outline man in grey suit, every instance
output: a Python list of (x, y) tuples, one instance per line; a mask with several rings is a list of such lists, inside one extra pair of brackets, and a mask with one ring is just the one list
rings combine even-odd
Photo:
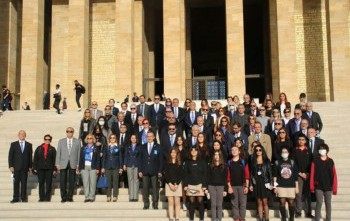
[(141, 104), (137, 105), (137, 114), (142, 116), (148, 119), (148, 115), (149, 105), (148, 105), (145, 103), (146, 99), (145, 101), (145, 97), (144, 95), (140, 95), (139, 98), (140, 103)]
[[(60, 182), (61, 202), (63, 203), (67, 201), (69, 202), (73, 202), (73, 194), (75, 183), (75, 179), (76, 173), (79, 169), (79, 158), (81, 145), (79, 140), (73, 137), (74, 133), (74, 129), (72, 127), (68, 127), (66, 130), (67, 137), (59, 140), (58, 145), (56, 157), (56, 167), (60, 174)], [(67, 177), (69, 173), (69, 189), (67, 193)]]
[(97, 119), (101, 116), (103, 116), (103, 111), (96, 108), (98, 108), (98, 103), (95, 101), (93, 101), (91, 105), (90, 112), (91, 110), (91, 117), (96, 120), (99, 120)]

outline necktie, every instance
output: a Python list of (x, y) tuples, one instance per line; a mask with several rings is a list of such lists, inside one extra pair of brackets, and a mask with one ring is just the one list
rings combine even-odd
[(150, 142), (148, 145), (148, 150), (149, 156), (151, 153), (151, 151), (152, 147)]
[(207, 119), (207, 115), (203, 115), (204, 121), (208, 120)]
[(309, 146), (311, 149), (313, 153), (314, 148), (313, 145), (313, 139), (310, 138), (309, 142)]
[(158, 104), (155, 104), (155, 111), (157, 114), (158, 110)]
[(192, 139), (192, 145), (194, 146), (196, 143), (197, 139), (198, 138), (194, 137)]
[(68, 139), (68, 150), (70, 156), (72, 146), (72, 142), (71, 139)]
[(124, 134), (122, 134), (121, 137), (121, 144), (125, 143), (124, 142)]
[(195, 112), (191, 111), (191, 122), (194, 123), (194, 113)]
[(132, 122), (134, 125), (135, 121), (135, 114), (132, 114)]
[(23, 154), (24, 150), (24, 143), (22, 142), (20, 142), (21, 151)]
[(94, 118), (97, 119), (97, 111), (98, 110), (94, 109)]
[(177, 119), (178, 117), (178, 112), (177, 114), (178, 110), (177, 112), (177, 107), (175, 107), (174, 110), (174, 114)]
[(141, 107), (141, 113), (143, 117), (144, 115), (144, 104), (142, 104)]
[(175, 145), (174, 144), (174, 136), (172, 135), (170, 135), (170, 138), (171, 146)]
[(260, 134), (257, 134), (257, 140), (260, 141)]

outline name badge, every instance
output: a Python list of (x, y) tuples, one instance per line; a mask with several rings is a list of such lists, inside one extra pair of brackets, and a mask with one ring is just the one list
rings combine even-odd
[(116, 148), (117, 149), (114, 149), (115, 154), (116, 153), (120, 150)]
[(158, 153), (158, 151), (156, 150), (154, 150), (154, 154), (157, 155)]
[(257, 175), (258, 174), (260, 176), (262, 174), (261, 171), (258, 171)]

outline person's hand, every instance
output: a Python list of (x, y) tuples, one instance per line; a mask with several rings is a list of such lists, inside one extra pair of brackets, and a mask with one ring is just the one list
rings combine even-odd
[(103, 167), (101, 170), (102, 175), (103, 174), (105, 173), (105, 169)]
[(119, 174), (122, 174), (123, 170), (124, 169), (119, 169)]
[(244, 194), (247, 194), (249, 190), (248, 191), (248, 187), (244, 187)]
[[(299, 187), (297, 185), (295, 188), (295, 193), (298, 194), (299, 192)], [(313, 192), (315, 191), (310, 191)]]
[(188, 189), (187, 185), (186, 187), (185, 185), (184, 190), (187, 191)]
[(275, 187), (274, 192), (277, 196), (278, 192), (277, 187), (276, 189)]
[(61, 166), (57, 165), (56, 166), (57, 171), (60, 171), (60, 167)]
[(162, 173), (158, 173), (158, 177), (162, 177)]
[(123, 165), (123, 170), (126, 171), (127, 169), (126, 165)]
[(10, 167), (9, 169), (11, 173), (14, 173), (14, 167)]
[(139, 177), (142, 178), (143, 176), (142, 172), (139, 172)]
[(252, 193), (254, 189), (253, 186), (250, 186), (249, 189)]
[(101, 146), (101, 142), (96, 142), (96, 146)]
[(224, 198), (227, 194), (227, 192), (223, 192), (223, 196)]
[(233, 189), (230, 185), (228, 188), (228, 193), (231, 194), (233, 193)]

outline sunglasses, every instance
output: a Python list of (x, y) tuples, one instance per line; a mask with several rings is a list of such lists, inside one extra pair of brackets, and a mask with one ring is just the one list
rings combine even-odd
[(265, 111), (265, 109), (258, 109), (261, 111)]
[(174, 128), (170, 128), (167, 130), (173, 131), (176, 129)]
[(98, 105), (95, 103), (91, 104), (94, 105)]
[(290, 113), (290, 111), (284, 111), (284, 113)]
[(66, 133), (73, 133), (73, 131), (71, 130), (67, 130)]
[(208, 109), (201, 109), (204, 111), (208, 111)]
[(130, 108), (131, 110), (135, 110), (137, 108)]
[(294, 115), (300, 115), (302, 113), (294, 113)]
[(278, 133), (280, 134), (285, 134), (286, 132), (285, 131), (281, 131), (281, 132)]
[(142, 124), (149, 124), (149, 122), (145, 122)]
[(256, 149), (255, 152), (262, 152), (262, 149)]
[(155, 100), (160, 100), (160, 98), (155, 98)]
[(89, 137), (91, 138), (87, 138), (87, 140), (92, 140), (94, 138)]
[(275, 125), (283, 125), (280, 123), (275, 123)]
[(49, 139), (46, 138), (43, 140), (47, 141), (51, 141), (51, 139), (47, 138)]
[(215, 136), (223, 136), (220, 134), (215, 134)]

